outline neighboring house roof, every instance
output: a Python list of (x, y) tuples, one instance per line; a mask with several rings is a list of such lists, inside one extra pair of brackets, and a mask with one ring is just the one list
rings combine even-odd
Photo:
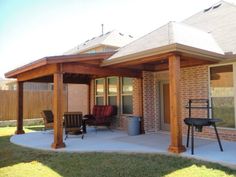
[(185, 23), (192, 26), (200, 29), (212, 34), (214, 38), (223, 51), (228, 53), (233, 52), (231, 53), (236, 54), (236, 6), (235, 4), (224, 1), (220, 1), (220, 2), (198, 13), (183, 21), (183, 23)]
[(145, 56), (156, 51), (178, 51), (178, 46), (185, 47), (185, 50), (200, 49), (199, 53), (203, 52), (207, 52), (221, 55), (230, 54), (236, 54), (236, 5), (224, 1), (220, 1), (220, 2), (207, 9), (204, 10), (196, 14), (180, 23), (174, 22), (170, 22), (167, 24), (140, 38), (125, 46), (120, 48), (117, 53), (116, 53), (105, 61), (104, 61), (103, 65), (107, 65), (121, 62), (131, 60), (140, 56), (144, 57)]
[(212, 36), (212, 35), (204, 31), (190, 26), (183, 23), (171, 22), (169, 22), (169, 23), (140, 38), (125, 46), (119, 49), (117, 53), (116, 53), (108, 59), (106, 60), (113, 60), (134, 54), (140, 53), (151, 50), (159, 48), (165, 46), (176, 44), (181, 44), (187, 46), (220, 54), (224, 54), (224, 53)]
[(130, 35), (125, 35), (115, 30), (113, 30), (97, 37), (95, 37), (90, 40), (85, 41), (84, 43), (80, 44), (77, 46), (64, 53), (65, 54), (77, 54), (100, 46), (108, 46), (112, 47), (119, 48), (133, 41), (135, 39)]

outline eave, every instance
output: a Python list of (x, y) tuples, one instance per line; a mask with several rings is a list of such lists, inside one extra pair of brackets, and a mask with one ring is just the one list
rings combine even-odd
[(23, 66), (9, 72), (5, 73), (5, 77), (8, 78), (16, 78), (18, 74), (19, 74), (38, 68), (47, 65), (52, 64), (69, 63), (78, 62), (82, 62), (98, 60), (102, 60), (106, 59), (115, 53), (113, 52), (105, 52), (105, 53), (87, 54), (66, 55), (45, 57), (41, 59), (35, 61)]
[(137, 61), (141, 59), (153, 56), (161, 57), (167, 55), (165, 54), (179, 53), (180, 55), (193, 56), (194, 58), (198, 58), (202, 60), (212, 61), (214, 62), (218, 62), (222, 61), (227, 58), (225, 55), (200, 49), (180, 44), (174, 43), (176, 44), (172, 44), (156, 48), (140, 52), (127, 55), (120, 57), (115, 58), (110, 60), (108, 59), (104, 60), (101, 64), (101, 66), (105, 66), (116, 65), (133, 61)]

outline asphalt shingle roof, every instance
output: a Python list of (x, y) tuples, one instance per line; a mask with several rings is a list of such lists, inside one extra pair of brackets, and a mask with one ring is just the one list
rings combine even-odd
[(204, 12), (204, 10), (194, 15), (183, 21), (183, 23), (187, 24), (205, 31), (211, 33), (214, 38), (218, 44), (222, 49), (225, 52), (231, 52), (236, 53), (236, 5), (233, 5), (235, 4), (224, 1), (220, 1), (220, 2), (214, 5)]
[(179, 23), (175, 22), (171, 22), (138, 39), (129, 44), (125, 46), (120, 48), (117, 53), (110, 57), (107, 61), (111, 61), (119, 58), (123, 58), (130, 55), (139, 53), (158, 48), (172, 44), (182, 44), (191, 47), (196, 48), (215, 53), (220, 54), (230, 53), (235, 54), (236, 52), (236, 5), (223, 1), (219, 2), (211, 7), (200, 12)]
[(64, 53), (65, 54), (78, 54), (80, 53), (99, 46), (103, 45), (120, 48), (121, 47), (133, 41), (134, 39), (133, 37), (129, 35), (125, 35), (115, 30), (112, 31), (108, 32), (103, 35), (98, 36), (86, 41), (71, 49)]

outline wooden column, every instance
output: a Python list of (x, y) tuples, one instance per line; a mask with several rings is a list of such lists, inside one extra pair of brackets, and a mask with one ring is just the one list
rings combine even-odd
[(56, 149), (57, 148), (61, 148), (65, 147), (65, 143), (63, 141), (63, 74), (61, 73), (54, 73), (53, 78), (54, 78), (53, 103), (54, 124), (54, 141), (51, 147)]
[(171, 143), (168, 149), (171, 152), (176, 153), (180, 153), (185, 151), (186, 150), (184, 146), (182, 144), (182, 128), (181, 109), (181, 95), (180, 90), (181, 92), (180, 83), (180, 57), (176, 55), (173, 55), (169, 57), (169, 79), (170, 99), (170, 129), (171, 139)]
[(17, 85), (17, 131), (16, 129), (15, 134), (23, 134), (25, 133), (23, 129), (23, 82), (19, 82), (18, 80)]

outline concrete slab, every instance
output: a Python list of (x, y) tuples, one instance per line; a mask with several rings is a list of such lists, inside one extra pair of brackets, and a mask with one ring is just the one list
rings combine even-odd
[[(58, 149), (51, 149), (51, 145), (53, 141), (53, 131), (38, 132), (34, 132), (28, 133), (21, 135), (15, 135), (11, 137), (10, 141), (15, 144), (25, 147), (42, 150), (65, 152), (116, 152), (139, 153), (159, 153), (170, 154), (167, 150), (169, 145), (170, 139), (169, 133), (163, 132), (156, 133), (150, 134), (146, 134), (135, 136), (128, 136), (126, 132), (115, 130), (112, 132), (107, 129), (100, 129), (96, 132), (93, 128), (90, 127), (83, 140), (80, 135), (69, 135), (69, 138), (65, 142), (66, 144), (66, 148)], [(218, 144), (216, 140), (203, 139), (195, 138), (195, 154), (191, 156), (191, 150), (189, 147), (185, 153), (180, 154), (181, 156), (199, 159), (208, 161), (215, 162), (228, 166), (232, 168), (236, 168), (236, 160), (235, 156), (236, 150), (236, 142), (221, 141), (225, 152), (220, 151)], [(184, 140), (186, 139), (184, 136)]]

